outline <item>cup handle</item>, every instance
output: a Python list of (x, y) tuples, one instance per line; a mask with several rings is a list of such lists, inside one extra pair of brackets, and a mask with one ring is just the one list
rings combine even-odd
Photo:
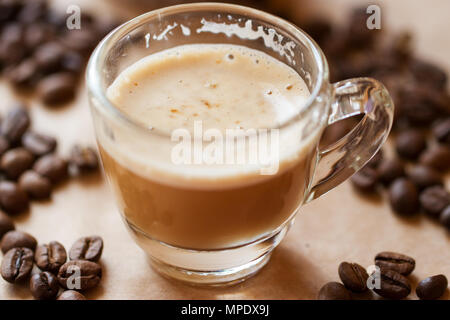
[(365, 114), (362, 120), (345, 136), (324, 149), (318, 151), (314, 173), (305, 199), (306, 203), (319, 197), (340, 184), (365, 165), (376, 153), (385, 141), (392, 127), (394, 106), (391, 98), (385, 87), (375, 79), (367, 78), (356, 78), (338, 82), (332, 85), (334, 90), (333, 100), (331, 106), (331, 112), (328, 119), (328, 125), (343, 119), (360, 114)]

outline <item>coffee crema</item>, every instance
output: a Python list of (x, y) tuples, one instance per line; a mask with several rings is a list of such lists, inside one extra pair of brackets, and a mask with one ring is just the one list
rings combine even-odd
[(232, 247), (258, 239), (282, 226), (302, 203), (308, 183), (315, 152), (318, 130), (301, 139), (302, 123), (280, 129), (279, 154), (279, 166), (277, 174), (262, 176), (256, 166), (241, 164), (220, 166), (216, 165), (185, 165), (177, 166), (171, 163), (169, 153), (174, 144), (169, 142), (172, 131), (182, 128), (194, 133), (194, 122), (201, 121), (203, 130), (214, 129), (224, 132), (229, 129), (277, 129), (302, 111), (310, 95), (308, 88), (302, 78), (290, 67), (262, 52), (241, 46), (222, 44), (196, 44), (176, 47), (145, 57), (123, 70), (107, 90), (108, 99), (124, 114), (139, 125), (155, 131), (161, 141), (147, 150), (142, 150), (142, 144), (136, 147), (140, 155), (120, 149), (120, 141), (111, 142), (99, 138), (100, 149), (105, 170), (119, 199), (120, 210), (129, 224), (147, 236), (174, 246), (193, 249), (212, 249)]

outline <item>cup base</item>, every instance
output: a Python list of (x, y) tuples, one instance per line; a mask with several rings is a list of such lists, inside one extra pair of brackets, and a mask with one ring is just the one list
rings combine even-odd
[(175, 247), (171, 245), (152, 239), (128, 221), (127, 224), (138, 245), (147, 253), (152, 267), (162, 276), (194, 285), (219, 286), (224, 286), (233, 285), (243, 281), (256, 274), (260, 269), (264, 267), (269, 260), (273, 250), (280, 242), (284, 237), (293, 221), (291, 221), (270, 234), (251, 242), (237, 247), (202, 251)]

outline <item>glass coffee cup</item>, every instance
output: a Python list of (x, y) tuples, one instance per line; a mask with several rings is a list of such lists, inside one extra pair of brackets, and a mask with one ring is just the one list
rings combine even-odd
[[(95, 130), (105, 172), (111, 185), (124, 221), (139, 246), (147, 253), (154, 268), (165, 276), (195, 284), (220, 285), (241, 281), (254, 274), (267, 263), (273, 250), (284, 237), (301, 206), (327, 192), (345, 180), (367, 163), (385, 141), (392, 125), (393, 115), (393, 102), (382, 84), (371, 78), (357, 78), (330, 84), (327, 63), (322, 51), (312, 39), (296, 26), (278, 17), (247, 7), (217, 3), (199, 3), (174, 6), (150, 12), (133, 19), (112, 31), (98, 46), (91, 57), (87, 71), (87, 83)], [(262, 170), (262, 163), (247, 162), (219, 164), (184, 162), (174, 161), (174, 150), (179, 144), (168, 131), (146, 125), (117, 106), (110, 98), (114, 82), (121, 74), (143, 58), (154, 56), (171, 49), (188, 45), (227, 45), (238, 46), (261, 52), (287, 66), (303, 79), (310, 93), (296, 112), (273, 126), (251, 131), (257, 142), (265, 132), (277, 133), (270, 138), (270, 146), (276, 145), (276, 170), (270, 172)], [(362, 120), (344, 137), (325, 149), (319, 148), (319, 140), (324, 129), (333, 122), (364, 113)], [(250, 136), (245, 134), (235, 148), (251, 154)], [(212, 143), (202, 135), (198, 140), (206, 145)], [(273, 163), (270, 158), (263, 163), (266, 169)], [(152, 99), (151, 89), (147, 99)]]

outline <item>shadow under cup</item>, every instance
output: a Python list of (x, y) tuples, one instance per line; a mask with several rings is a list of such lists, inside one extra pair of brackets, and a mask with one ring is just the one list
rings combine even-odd
[[(104, 168), (114, 192), (120, 211), (136, 242), (149, 256), (155, 268), (162, 274), (176, 279), (199, 284), (228, 284), (243, 280), (256, 272), (266, 264), (272, 251), (284, 237), (298, 209), (307, 197), (311, 200), (311, 187), (314, 181), (313, 175), (320, 156), (317, 146), (322, 132), (329, 121), (333, 91), (328, 79), (328, 70), (322, 52), (309, 37), (290, 23), (261, 11), (234, 5), (204, 3), (175, 6), (147, 13), (124, 24), (109, 34), (94, 51), (87, 70), (87, 82), (95, 130)], [(280, 143), (297, 141), (301, 155), (287, 165), (281, 164), (278, 174), (263, 176), (259, 172), (240, 177), (235, 183), (222, 183), (221, 179), (214, 179), (199, 186), (182, 173), (208, 168), (174, 165), (171, 160), (171, 151), (176, 144), (166, 133), (137, 124), (112, 105), (106, 96), (106, 90), (124, 69), (146, 56), (181, 45), (207, 43), (240, 45), (261, 51), (290, 66), (303, 78), (311, 93), (309, 99), (299, 113), (278, 128)], [(380, 142), (354, 166), (352, 173), (364, 164), (378, 149)], [(345, 149), (339, 149), (339, 156), (345, 155)], [(180, 183), (171, 184), (175, 175)], [(154, 179), (157, 167), (159, 179)], [(360, 135), (356, 127), (354, 135)]]

